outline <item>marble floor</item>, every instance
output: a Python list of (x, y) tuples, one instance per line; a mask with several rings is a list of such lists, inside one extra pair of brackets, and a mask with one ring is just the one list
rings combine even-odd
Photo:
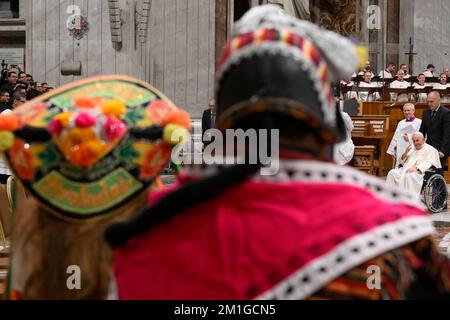
[(431, 219), (433, 220), (436, 230), (437, 231), (434, 237), (436, 241), (440, 248), (441, 252), (450, 256), (450, 210), (440, 213), (431, 215)]

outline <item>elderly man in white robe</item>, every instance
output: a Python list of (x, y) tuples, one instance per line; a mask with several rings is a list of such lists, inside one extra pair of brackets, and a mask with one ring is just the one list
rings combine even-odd
[(412, 134), (419, 131), (421, 124), (422, 120), (415, 117), (415, 108), (414, 104), (410, 103), (406, 103), (403, 107), (403, 112), (405, 119), (401, 120), (398, 124), (395, 132), (387, 151), (387, 154), (391, 155), (396, 168), (398, 168), (400, 164), (400, 160), (402, 155), (405, 151), (407, 147), (411, 145), (412, 138)]
[(417, 132), (412, 135), (414, 147), (409, 146), (401, 157), (401, 161), (402, 167), (400, 168), (391, 170), (388, 174), (386, 184), (398, 186), (405, 190), (413, 193), (420, 194), (422, 188), (425, 172), (430, 170), (433, 166), (438, 169), (441, 168), (439, 153), (435, 148), (430, 145), (426, 144), (425, 139), (422, 133)]

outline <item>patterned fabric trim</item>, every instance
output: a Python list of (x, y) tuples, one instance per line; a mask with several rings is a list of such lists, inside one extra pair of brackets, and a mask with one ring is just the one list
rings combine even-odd
[(433, 233), (434, 229), (431, 221), (426, 217), (410, 217), (398, 221), (394, 223), (386, 224), (368, 232), (356, 236), (344, 242), (328, 253), (306, 265), (270, 290), (256, 298), (260, 300), (291, 300), (305, 299), (334, 279), (368, 260), (378, 256), (383, 253), (416, 241)]
[[(308, 298), (312, 300), (335, 299), (370, 299), (374, 300), (387, 299), (425, 299), (445, 297), (446, 294), (450, 294), (450, 261), (444, 256), (439, 255), (434, 241), (430, 236), (379, 256), (360, 265), (332, 281)], [(368, 271), (371, 266), (379, 267), (381, 279), (380, 287), (368, 287), (368, 281), (372, 273)]]
[(217, 66), (218, 73), (217, 74), (216, 83), (218, 84), (225, 72), (233, 65), (237, 65), (244, 59), (258, 54), (267, 53), (274, 55), (278, 54), (292, 57), (300, 63), (305, 71), (309, 73), (309, 77), (313, 83), (322, 106), (322, 111), (326, 123), (334, 128), (335, 124), (335, 111), (334, 113), (335, 104), (331, 88), (328, 77), (327, 64), (313, 44), (310, 40), (286, 29), (280, 30), (263, 28), (254, 31), (239, 35), (229, 42)]
[[(256, 182), (267, 183), (282, 183), (303, 182), (313, 184), (333, 183), (353, 186), (358, 188), (362, 188), (370, 192), (376, 197), (381, 200), (393, 204), (404, 204), (425, 210), (426, 208), (420, 199), (418, 195), (406, 192), (396, 187), (387, 185), (384, 181), (376, 177), (370, 176), (353, 168), (345, 166), (340, 166), (330, 163), (316, 161), (294, 160), (281, 160), (279, 163), (279, 169), (277, 174), (273, 175), (256, 175), (251, 179)], [(220, 171), (223, 166), (217, 165), (192, 166), (186, 167), (185, 173), (189, 176), (201, 178), (212, 175)], [(231, 158), (227, 158), (222, 163), (238, 163), (236, 159)]]

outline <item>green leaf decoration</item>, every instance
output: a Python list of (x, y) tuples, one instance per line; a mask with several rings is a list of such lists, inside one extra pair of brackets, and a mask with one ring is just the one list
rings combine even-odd
[(116, 157), (120, 158), (123, 161), (129, 164), (134, 165), (134, 160), (140, 156), (139, 152), (134, 148), (132, 140), (128, 140), (122, 144), (115, 152), (116, 152)]
[(42, 163), (42, 170), (47, 171), (53, 167), (58, 165), (60, 161), (60, 156), (54, 145), (50, 144), (48, 144), (46, 149), (43, 152), (39, 153), (38, 157)]
[(141, 107), (136, 107), (136, 108), (129, 110), (127, 114), (125, 115), (124, 119), (129, 126), (131, 127), (135, 127), (139, 121), (144, 119), (145, 117), (145, 109)]

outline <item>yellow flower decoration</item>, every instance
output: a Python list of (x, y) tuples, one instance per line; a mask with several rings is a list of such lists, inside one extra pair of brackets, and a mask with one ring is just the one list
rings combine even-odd
[(358, 57), (358, 68), (360, 69), (364, 67), (366, 62), (367, 61), (369, 56), (367, 47), (366, 47), (362, 45), (358, 45), (357, 47), (356, 45), (356, 53)]
[(85, 146), (89, 152), (89, 153), (95, 157), (99, 157), (100, 156), (105, 152), (106, 148), (106, 144), (97, 139), (94, 140), (92, 140), (85, 143)]
[(13, 144), (14, 140), (14, 134), (8, 131), (0, 131), (0, 152), (4, 152), (10, 149), (10, 148)]
[(85, 128), (73, 127), (68, 134), (68, 137), (71, 141), (73, 145), (79, 144), (90, 141), (96, 139), (96, 135), (94, 131), (90, 128)]
[(121, 102), (122, 101), (112, 99), (112, 100), (103, 101), (101, 104), (101, 108), (103, 113), (107, 116), (113, 116), (119, 119), (124, 115), (126, 114), (127, 110), (125, 103)]
[(54, 119), (59, 120), (61, 124), (64, 128), (67, 128), (69, 125), (71, 117), (71, 113), (67, 112), (63, 112), (65, 113), (61, 113), (55, 116)]
[(190, 135), (189, 131), (184, 127), (179, 125), (169, 124), (164, 127), (163, 136), (163, 140), (171, 144), (175, 145), (184, 142), (188, 140)]

